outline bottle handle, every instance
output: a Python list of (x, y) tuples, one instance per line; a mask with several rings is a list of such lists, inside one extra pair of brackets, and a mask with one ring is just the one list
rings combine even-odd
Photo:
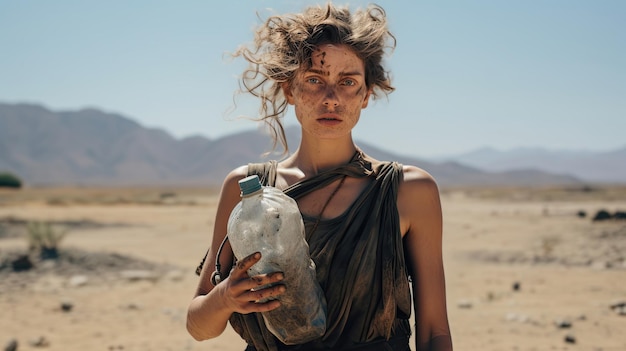
[[(228, 239), (228, 235), (225, 236), (220, 245), (217, 252), (215, 262), (215, 271), (211, 275), (210, 279), (213, 286), (217, 286), (221, 281), (221, 265), (219, 260), (222, 251), (225, 244)], [(209, 248), (204, 257), (196, 269), (196, 275), (200, 275), (201, 272), (209, 252)]]

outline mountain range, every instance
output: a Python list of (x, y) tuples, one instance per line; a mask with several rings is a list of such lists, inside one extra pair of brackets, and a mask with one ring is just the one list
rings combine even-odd
[(535, 169), (551, 173), (570, 174), (584, 181), (599, 183), (626, 183), (626, 146), (620, 149), (601, 152), (597, 152), (585, 150), (548, 150), (544, 148), (534, 147), (516, 148), (504, 151), (488, 147), (482, 148), (467, 153), (441, 158), (444, 160), (458, 162), (487, 171), (496, 172), (525, 169)]
[[(80, 185), (85, 186), (219, 186), (227, 172), (240, 165), (280, 157), (276, 152), (263, 156), (272, 146), (268, 135), (261, 130), (250, 130), (213, 139), (202, 136), (196, 136), (178, 139), (162, 129), (145, 127), (122, 115), (103, 112), (97, 109), (84, 109), (73, 111), (53, 111), (37, 104), (0, 104), (0, 172), (11, 172), (19, 176), (27, 185), (36, 186)], [(392, 160), (421, 167), (433, 175), (441, 186), (517, 186), (578, 185), (588, 182), (624, 182), (626, 167), (626, 149), (600, 155), (584, 152), (568, 153), (567, 162), (556, 162), (554, 158), (564, 160), (564, 155), (536, 149), (532, 155), (515, 162), (509, 153), (488, 149), (440, 160), (429, 160), (409, 155), (401, 155), (356, 139), (357, 144), (366, 153), (377, 159)], [(287, 128), (288, 141), (292, 148), (299, 143), (299, 127)]]

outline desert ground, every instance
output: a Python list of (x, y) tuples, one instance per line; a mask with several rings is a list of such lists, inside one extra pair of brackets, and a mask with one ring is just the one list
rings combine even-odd
[[(0, 350), (177, 350), (243, 351), (245, 345), (231, 329), (212, 341), (197, 342), (188, 335), (185, 328), (186, 309), (198, 281), (194, 270), (209, 245), (217, 195), (216, 189), (110, 189), (78, 188), (26, 188), (19, 190), (0, 190)], [(567, 188), (517, 189), (441, 189), (444, 218), (444, 251), (449, 317), (455, 350), (626, 350), (626, 220), (592, 221), (593, 216), (602, 209), (612, 212), (626, 210), (626, 187), (587, 186)], [(30, 222), (50, 223), (58, 232), (64, 231), (57, 259), (41, 260), (29, 256), (34, 265), (31, 269), (15, 272), (12, 265), (18, 257), (29, 252), (26, 225)]]

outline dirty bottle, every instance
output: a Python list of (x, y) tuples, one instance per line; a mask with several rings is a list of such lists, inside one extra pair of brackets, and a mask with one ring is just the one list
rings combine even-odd
[(231, 212), (227, 226), (229, 240), (236, 259), (242, 259), (255, 252), (261, 252), (262, 258), (247, 271), (250, 276), (280, 271), (284, 273), (283, 283), (286, 288), (285, 293), (276, 297), (281, 303), (279, 308), (267, 312), (262, 312), (263, 319), (269, 331), (283, 343), (289, 345), (305, 343), (320, 337), (326, 332), (326, 300), (316, 277), (315, 265), (309, 254), (309, 247), (306, 241), (303, 220), (296, 202), (277, 188), (269, 186), (262, 186), (257, 175), (252, 175), (239, 181), (241, 192), (241, 200)]

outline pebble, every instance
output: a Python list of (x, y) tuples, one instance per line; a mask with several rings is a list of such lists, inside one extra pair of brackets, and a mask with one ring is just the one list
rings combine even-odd
[(30, 345), (34, 347), (47, 347), (51, 344), (45, 336), (39, 336), (39, 337), (32, 339), (29, 342)]
[(18, 342), (16, 339), (12, 339), (5, 345), (4, 350), (5, 351), (16, 351), (18, 347)]
[(506, 321), (513, 322), (525, 323), (536, 324), (528, 315), (510, 312), (506, 314), (505, 319)]
[(618, 300), (613, 302), (609, 305), (610, 309), (615, 312), (620, 316), (626, 316), (626, 301), (622, 300)]
[(457, 303), (457, 307), (463, 309), (470, 309), (473, 307), (473, 303), (471, 301), (467, 300), (462, 300)]
[(123, 309), (128, 310), (140, 310), (141, 308), (141, 306), (136, 303), (132, 302), (129, 303), (120, 307)]
[(74, 305), (74, 303), (73, 302), (68, 300), (63, 300), (60, 305), (61, 311), (65, 312), (69, 312), (73, 309)]
[(610, 308), (614, 310), (617, 309), (626, 307), (626, 301), (618, 300), (619, 301), (615, 301), (610, 304)]
[(572, 326), (572, 322), (566, 319), (559, 319), (555, 321), (555, 325), (559, 328), (564, 329), (573, 327)]
[(69, 283), (68, 283), (70, 287), (78, 287), (83, 286), (87, 284), (89, 279), (86, 275), (74, 275), (69, 279)]
[(14, 272), (19, 272), (26, 271), (31, 269), (35, 266), (28, 255), (21, 255), (21, 256), (13, 260), (11, 263), (12, 268)]
[(159, 279), (159, 275), (153, 271), (147, 270), (125, 270), (120, 273), (123, 278), (130, 281), (141, 281), (139, 280), (155, 281)]

